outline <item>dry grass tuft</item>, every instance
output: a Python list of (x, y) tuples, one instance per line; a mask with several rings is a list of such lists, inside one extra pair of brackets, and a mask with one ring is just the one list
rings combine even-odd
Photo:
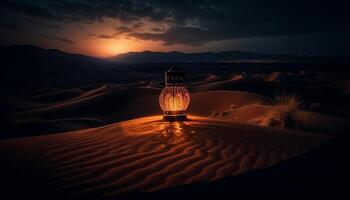
[(288, 128), (302, 128), (304, 123), (303, 122), (303, 116), (301, 116), (301, 112), (299, 112), (302, 106), (302, 102), (299, 97), (298, 97), (294, 95), (289, 96), (287, 95), (282, 95), (276, 97), (273, 109), (271, 110), (269, 120), (269, 126), (271, 127)]

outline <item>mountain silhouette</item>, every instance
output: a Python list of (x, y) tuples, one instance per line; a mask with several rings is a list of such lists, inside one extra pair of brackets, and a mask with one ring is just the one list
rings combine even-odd
[[(192, 53), (174, 52), (153, 52), (149, 51), (141, 52), (131, 52), (115, 56), (108, 59), (97, 58), (83, 55), (67, 53), (56, 49), (45, 49), (31, 45), (12, 45), (10, 46), (0, 46), (0, 58), (1, 62), (0, 75), (0, 79), (1, 87), (7, 87), (6, 85), (18, 86), (33, 85), (58, 84), (87, 83), (95, 82), (118, 81), (133, 78), (140, 75), (139, 72), (144, 73), (154, 65), (151, 63), (157, 63), (163, 67), (156, 70), (165, 71), (169, 66), (161, 63), (182, 63), (186, 64), (197, 63), (219, 63), (212, 66), (223, 65), (227, 63), (278, 63), (282, 62), (287, 63), (310, 63), (314, 62), (337, 63), (348, 62), (350, 58), (342, 57), (322, 57), (302, 56), (284, 55), (262, 54), (247, 52), (237, 51)], [(146, 75), (142, 74), (143, 78)]]
[(118, 55), (110, 58), (110, 60), (127, 63), (212, 63), (216, 62), (231, 63), (256, 63), (263, 62), (268, 63), (289, 62), (293, 63), (302, 62), (338, 62), (346, 60), (345, 58), (335, 57), (322, 57), (306, 56), (284, 55), (267, 54), (263, 54), (248, 52), (239, 51), (211, 52), (194, 53), (172, 52), (157, 52), (146, 51), (142, 52), (131, 52)]
[(79, 82), (90, 82), (90, 80), (98, 81), (101, 80), (112, 80), (127, 77), (127, 70), (122, 69), (114, 62), (102, 59), (76, 54), (71, 54), (55, 49), (44, 49), (36, 46), (28, 45), (13, 45), (9, 46), (0, 46), (0, 58), (1, 62), (0, 75), (2, 86), (5, 84), (22, 86), (29, 85), (37, 85), (57, 83), (58, 84), (63, 84)]

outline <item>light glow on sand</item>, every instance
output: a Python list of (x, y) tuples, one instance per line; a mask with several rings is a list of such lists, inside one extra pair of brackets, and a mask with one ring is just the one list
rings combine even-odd
[(185, 124), (182, 122), (174, 121), (176, 122), (165, 122), (161, 124), (159, 131), (159, 136), (163, 138), (163, 140), (171, 143), (175, 144), (185, 139), (185, 134), (183, 130)]
[[(47, 167), (49, 181), (55, 181), (59, 183), (57, 191), (69, 191), (66, 196), (82, 198), (94, 192), (101, 196), (112, 197), (130, 192), (152, 192), (168, 188), (194, 183), (211, 181), (243, 173), (250, 170), (265, 168), (277, 163), (302, 154), (317, 147), (330, 138), (320, 134), (309, 134), (287, 130), (277, 129), (268, 129), (192, 116), (190, 121), (168, 122), (161, 120), (161, 115), (157, 115), (115, 123), (105, 126), (37, 137), (30, 137), (25, 140), (19, 139), (1, 141), (0, 146), (12, 155), (11, 162), (25, 162), (24, 158), (30, 158), (31, 163), (40, 163), (42, 167)], [(27, 164), (30, 173), (38, 173), (37, 165)], [(89, 173), (97, 168), (101, 174), (98, 175)], [(19, 151), (18, 147), (28, 147), (28, 151)]]

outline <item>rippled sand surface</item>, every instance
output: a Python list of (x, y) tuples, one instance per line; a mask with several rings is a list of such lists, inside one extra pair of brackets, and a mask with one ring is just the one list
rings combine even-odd
[(329, 137), (325, 136), (293, 131), (251, 126), (191, 116), (190, 121), (169, 123), (161, 120), (161, 116), (151, 116), (117, 123), (101, 127), (50, 135), (26, 138), (3, 140), (0, 144), (1, 153), (8, 155), (18, 163), (23, 162), (30, 170), (31, 163), (35, 163), (34, 171), (38, 165), (47, 172), (47, 181), (58, 186), (55, 190), (62, 196), (71, 197), (82, 197), (92, 193), (102, 197), (111, 196), (134, 191), (144, 191), (149, 192), (180, 185), (203, 181), (210, 181), (242, 173), (254, 169), (265, 168), (282, 161), (304, 153), (317, 147)]

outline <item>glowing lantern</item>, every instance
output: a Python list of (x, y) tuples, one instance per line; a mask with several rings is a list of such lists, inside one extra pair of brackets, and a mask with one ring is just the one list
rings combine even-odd
[(160, 108), (164, 111), (164, 119), (168, 121), (185, 120), (187, 119), (185, 112), (189, 105), (190, 99), (190, 95), (188, 91), (184, 86), (184, 82), (185, 74), (182, 72), (174, 68), (172, 68), (165, 73), (165, 86), (162, 91), (159, 97)]

